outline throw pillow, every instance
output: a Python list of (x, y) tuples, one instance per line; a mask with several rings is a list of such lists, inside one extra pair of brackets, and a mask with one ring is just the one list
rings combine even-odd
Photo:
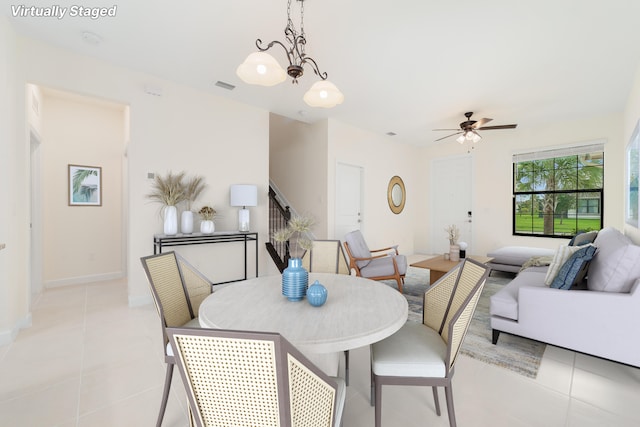
[(598, 248), (598, 255), (589, 266), (588, 278), (587, 283), (589, 290), (609, 292), (617, 292), (628, 293), (636, 279), (640, 277), (640, 246), (634, 245), (628, 237), (613, 227), (606, 227), (600, 231), (594, 243)]
[(568, 246), (579, 246), (590, 243), (593, 243), (597, 236), (598, 232), (596, 231), (591, 231), (589, 232), (585, 232), (579, 233), (571, 239)]
[(544, 282), (546, 286), (550, 286), (560, 269), (569, 258), (577, 251), (581, 249), (581, 247), (577, 246), (560, 245), (556, 251), (547, 271)]
[(570, 258), (564, 263), (551, 285), (552, 288), (568, 290), (575, 284), (580, 274), (584, 267), (594, 256), (596, 252), (596, 247), (593, 245), (589, 245), (585, 246), (582, 246), (579, 250), (572, 254)]

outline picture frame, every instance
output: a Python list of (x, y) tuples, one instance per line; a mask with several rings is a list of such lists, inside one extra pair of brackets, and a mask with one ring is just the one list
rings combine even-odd
[(97, 166), (91, 166), (68, 164), (68, 184), (69, 206), (102, 206), (102, 178), (101, 167)]
[(640, 202), (638, 189), (640, 170), (640, 120), (639, 120), (628, 144), (626, 148), (625, 183), (625, 222), (630, 225), (635, 227), (639, 227), (639, 218)]

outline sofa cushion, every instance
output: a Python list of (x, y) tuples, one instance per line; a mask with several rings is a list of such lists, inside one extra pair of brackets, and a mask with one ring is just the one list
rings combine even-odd
[(571, 256), (576, 252), (582, 248), (578, 246), (560, 245), (556, 251), (547, 271), (544, 282), (549, 287), (560, 270), (560, 269)]
[(493, 258), (492, 263), (510, 265), (521, 266), (532, 257), (537, 256), (552, 256), (555, 252), (551, 249), (550, 249), (516, 246), (505, 246), (487, 253), (487, 256)]
[(544, 287), (544, 279), (548, 267), (543, 266), (529, 268), (521, 272), (508, 284), (490, 297), (490, 314), (493, 315), (515, 320), (518, 320), (518, 296), (520, 287), (524, 286), (537, 287)]
[(554, 288), (567, 290), (579, 280), (581, 275), (584, 275), (584, 271), (585, 267), (594, 256), (596, 252), (596, 247), (590, 243), (584, 246), (581, 246), (579, 250), (573, 253), (567, 261), (562, 266), (550, 286)]
[(598, 249), (598, 253), (589, 265), (587, 286), (590, 290), (610, 292), (629, 292), (636, 279), (640, 277), (640, 247), (633, 244), (628, 238), (615, 228), (607, 227), (600, 231), (594, 243)]

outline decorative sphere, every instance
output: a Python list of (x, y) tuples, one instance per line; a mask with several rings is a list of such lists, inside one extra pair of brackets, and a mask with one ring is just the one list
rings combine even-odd
[(306, 297), (307, 295), (307, 299), (312, 306), (318, 307), (322, 305), (326, 302), (328, 294), (327, 290), (322, 284), (321, 285), (317, 279), (307, 290)]

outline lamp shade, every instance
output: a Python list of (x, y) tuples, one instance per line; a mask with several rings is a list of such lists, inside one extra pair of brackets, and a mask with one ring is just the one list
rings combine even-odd
[(335, 85), (327, 80), (320, 80), (313, 84), (311, 88), (306, 92), (303, 98), (307, 104), (313, 107), (331, 108), (343, 102), (344, 96)]
[(236, 207), (257, 206), (257, 185), (232, 185), (230, 188), (230, 205)]
[(287, 73), (270, 54), (263, 52), (255, 52), (248, 55), (244, 62), (238, 66), (236, 73), (245, 83), (254, 84), (265, 86), (272, 86), (282, 82), (286, 79)]

